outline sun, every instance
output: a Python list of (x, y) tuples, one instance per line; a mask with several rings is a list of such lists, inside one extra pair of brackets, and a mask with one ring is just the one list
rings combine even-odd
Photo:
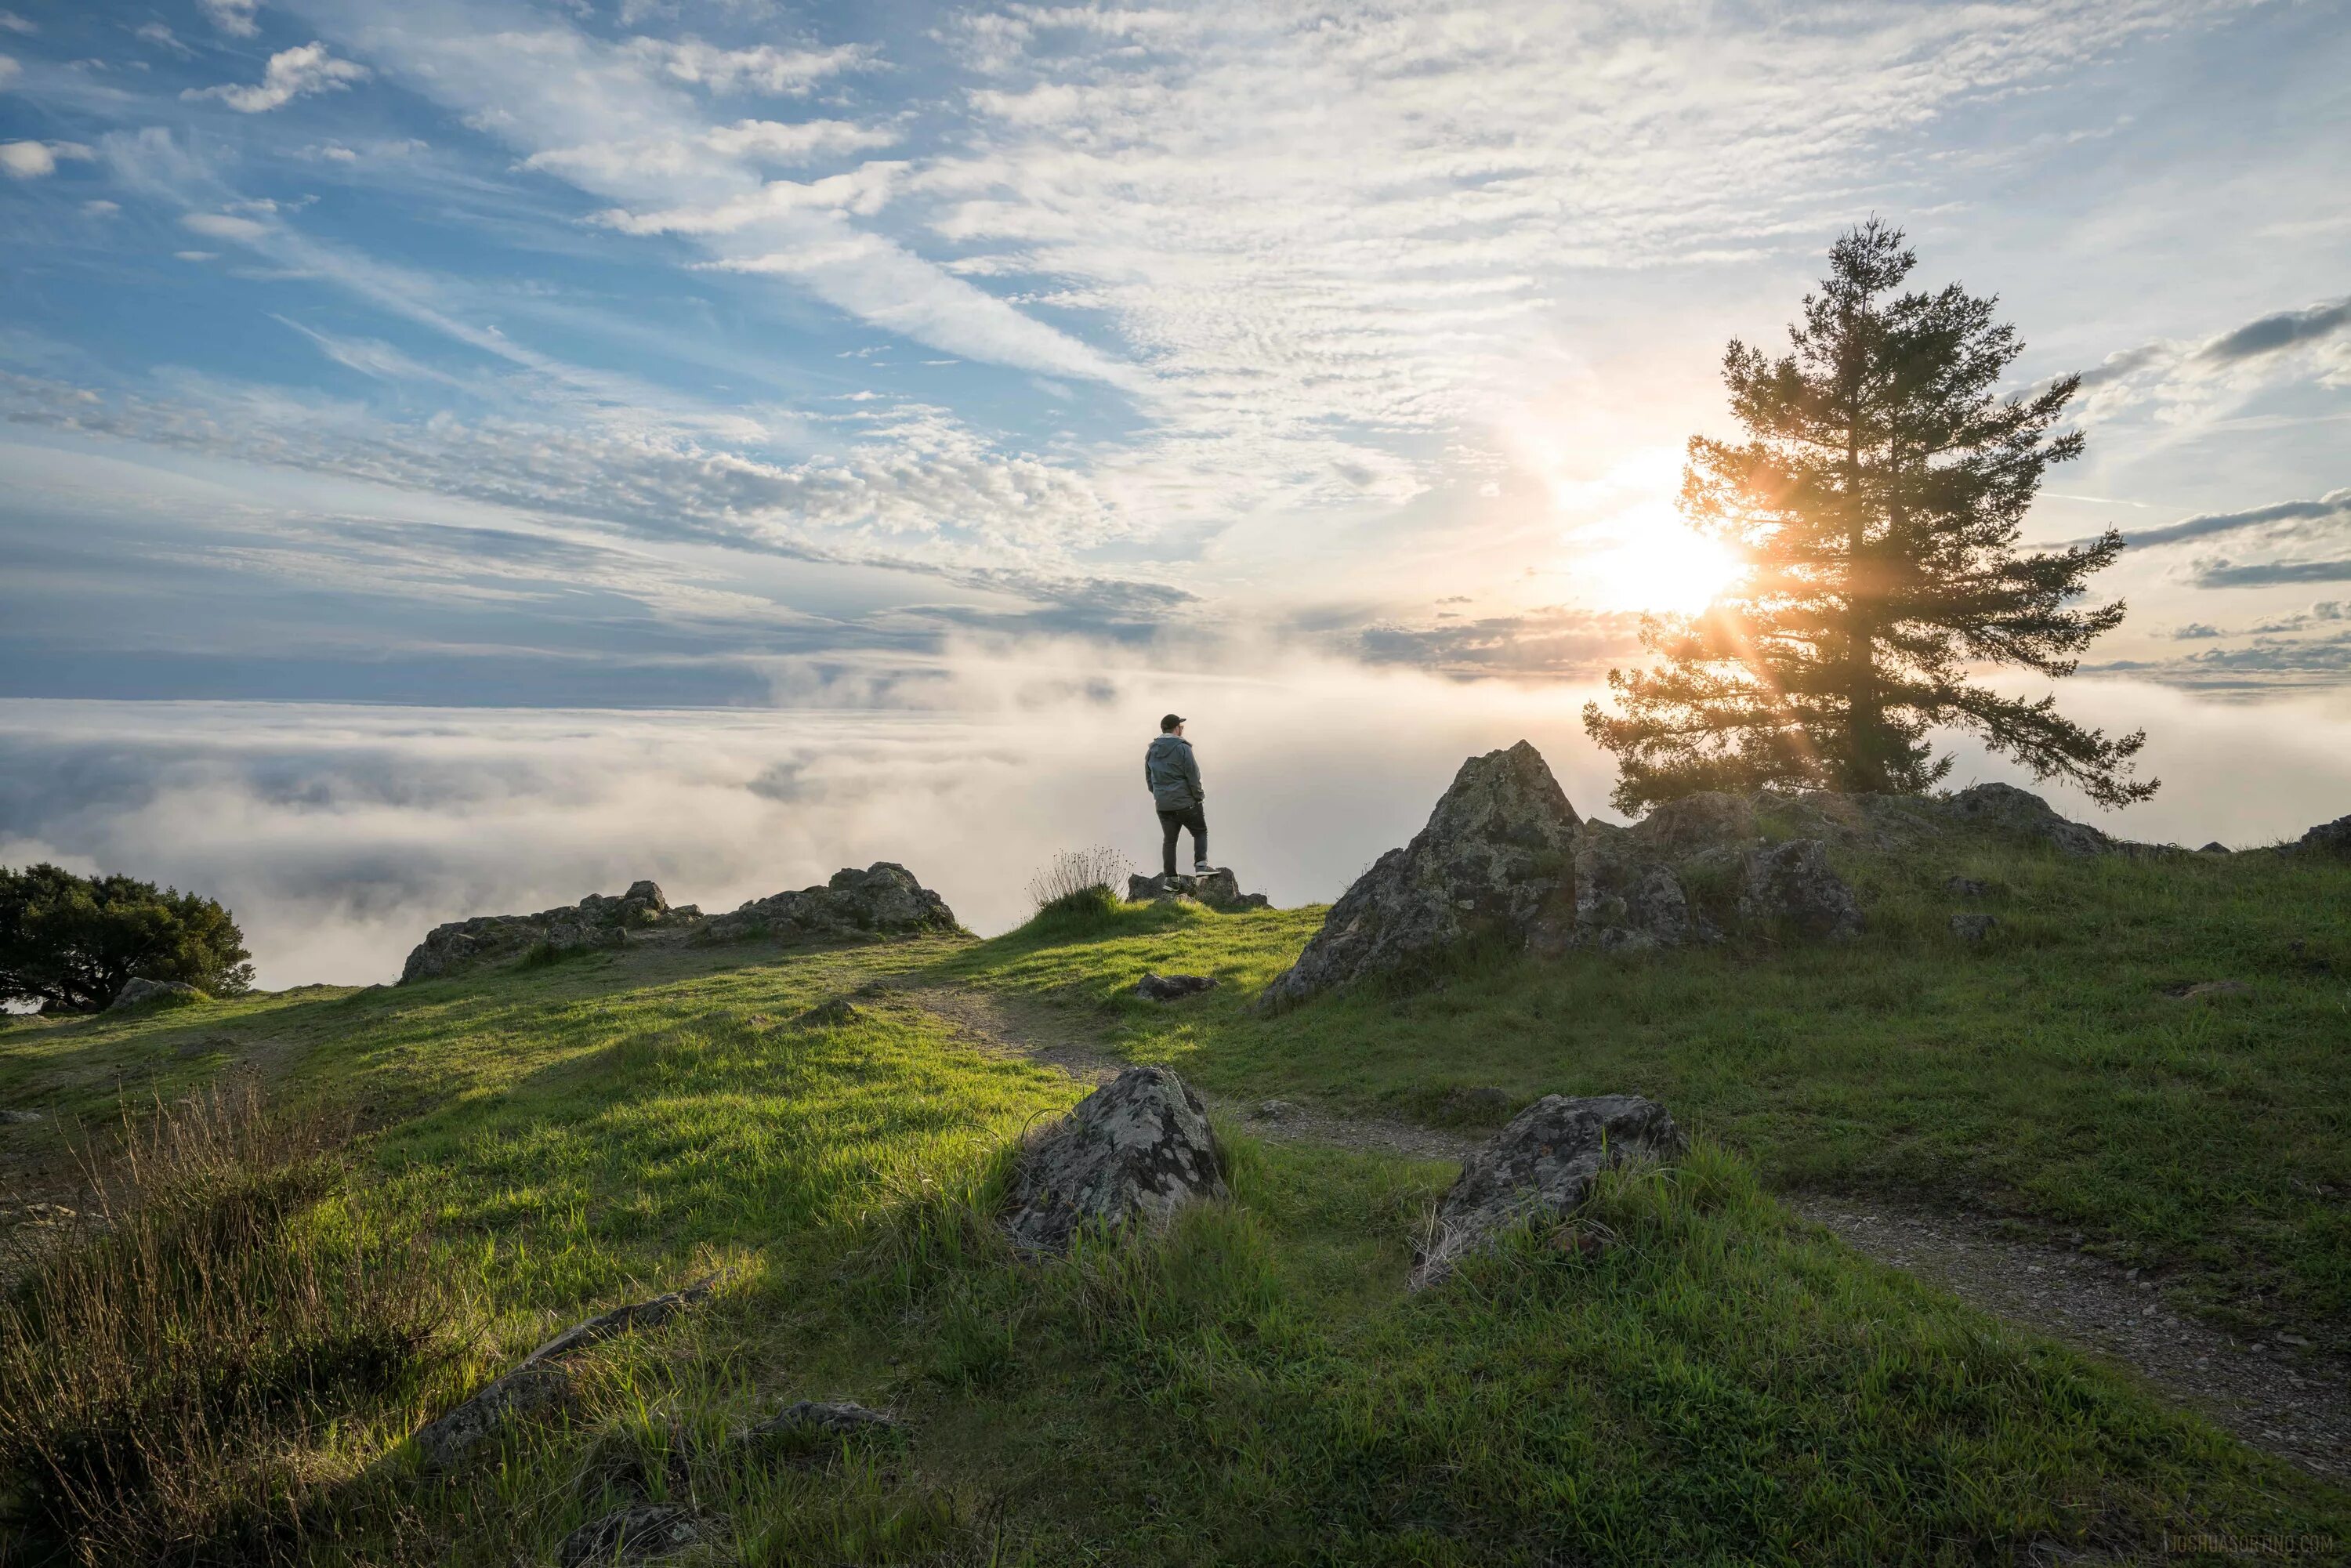
[(1610, 608), (1690, 615), (1703, 609), (1738, 576), (1741, 563), (1732, 549), (1689, 528), (1669, 502), (1660, 499), (1631, 507), (1602, 526), (1576, 530), (1577, 571), (1590, 580), (1594, 597)]

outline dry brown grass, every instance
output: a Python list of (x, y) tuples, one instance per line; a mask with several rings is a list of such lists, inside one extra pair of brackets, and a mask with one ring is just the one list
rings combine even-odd
[(272, 1115), (252, 1090), (210, 1092), (131, 1118), (111, 1140), (81, 1155), (90, 1198), (77, 1233), (16, 1260), (17, 1281), (0, 1307), (0, 1559), (110, 1563), (276, 1559), (298, 1555), (305, 1521), (323, 1492), (349, 1479), (380, 1434), (405, 1428), (408, 1403), (445, 1342), (444, 1313), (414, 1240), (370, 1232), (338, 1201), (350, 1124), (315, 1115)]

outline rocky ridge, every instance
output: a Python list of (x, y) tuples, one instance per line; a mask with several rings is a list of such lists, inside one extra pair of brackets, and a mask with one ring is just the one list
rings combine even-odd
[(695, 905), (671, 906), (654, 882), (639, 880), (620, 895), (590, 894), (578, 904), (529, 915), (478, 916), (437, 926), (411, 952), (400, 983), (436, 978), (478, 967), (517, 959), (534, 951), (558, 956), (643, 943), (707, 944), (768, 938), (789, 944), (908, 936), (957, 928), (953, 911), (900, 864), (878, 862), (862, 871), (845, 867), (820, 887), (778, 893), (723, 915), (706, 915)]
[(1486, 943), (1543, 956), (1578, 947), (1609, 950), (1673, 949), (1744, 935), (1778, 941), (1847, 941), (1862, 934), (1866, 916), (1832, 862), (1831, 851), (1900, 852), (1963, 830), (2044, 844), (2068, 857), (2156, 852), (2060, 816), (2037, 796), (2006, 784), (1981, 784), (1947, 796), (1913, 798), (1814, 791), (1698, 794), (1662, 805), (1629, 827), (1581, 818), (1537, 750), (1526, 742), (1466, 760), (1418, 836), (1385, 854), (1342, 896), (1296, 964), (1269, 985), (1257, 1005), (1270, 1009), (1376, 977), (1407, 986), (1428, 977), (1447, 955)]

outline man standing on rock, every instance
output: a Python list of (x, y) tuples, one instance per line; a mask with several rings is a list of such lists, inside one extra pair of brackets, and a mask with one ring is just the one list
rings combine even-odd
[(1160, 735), (1150, 744), (1145, 756), (1145, 780), (1154, 799), (1163, 832), (1163, 873), (1171, 883), (1176, 879), (1176, 846), (1179, 831), (1188, 829), (1193, 838), (1195, 876), (1209, 873), (1200, 773), (1187, 740), (1183, 738), (1184, 717), (1171, 713), (1162, 718)]

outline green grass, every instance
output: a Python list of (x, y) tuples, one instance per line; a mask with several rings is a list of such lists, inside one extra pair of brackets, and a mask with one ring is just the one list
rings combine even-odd
[[(948, 967), (973, 984), (1056, 1004), (1104, 1030), (1129, 1059), (1165, 1063), (1233, 1095), (1310, 1097), (1338, 1107), (1432, 1121), (1455, 1089), (1496, 1087), (1520, 1104), (1547, 1092), (1642, 1092), (1752, 1160), (1768, 1185), (1959, 1200), (2061, 1231), (2082, 1230), (2108, 1256), (2158, 1269), (2185, 1301), (2255, 1323), (2277, 1315), (2339, 1325), (2351, 1308), (2351, 871), (2336, 864), (2252, 855), (2079, 862), (1977, 844), (1906, 859), (1847, 862), (1873, 925), (1852, 947), (1755, 948), (1474, 965), (1417, 997), (1342, 996), (1266, 1020), (1243, 1009), (1318, 928), (1320, 909), (1222, 917), (1158, 909), (1125, 910), (1114, 931), (1079, 943), (1025, 930), (973, 949)], [(1217, 974), (1221, 988), (1179, 1009), (1160, 1009), (1121, 995), (1144, 969)], [(1981, 946), (1951, 936), (1948, 915), (1963, 907), (1989, 910), (2001, 923)], [(2192, 982), (2234, 979), (2247, 991), (2182, 1001), (2166, 992)], [(1943, 891), (1954, 873), (1988, 883), (1984, 899), (1958, 901)]]
[[(97, 1121), (249, 1067), (289, 1114), (341, 1106), (362, 1130), (301, 1232), (420, 1238), (447, 1316), (429, 1365), (299, 1427), (300, 1503), (275, 1540), (310, 1561), (457, 1564), (545, 1560), (563, 1533), (616, 1503), (627, 1476), (726, 1521), (727, 1552), (747, 1563), (1999, 1563), (2052, 1545), (2147, 1561), (2189, 1537), (2299, 1537), (2324, 1562), (2351, 1544), (2351, 1500), (2164, 1407), (2128, 1379), (1861, 1259), (1790, 1216), (1771, 1191), (1784, 1182), (1958, 1191), (2157, 1257), (2218, 1299), (2270, 1288), (2321, 1317), (2339, 1312), (2344, 1238), (2324, 1198), (2343, 1181), (2344, 873), (2253, 861), (2076, 866), (1983, 852), (1949, 866), (1857, 866), (1876, 926), (1859, 948), (1473, 966), (1423, 997), (1339, 998), (1260, 1020), (1239, 1005), (1304, 943), (1317, 915), (1148, 908), (1081, 911), (985, 944), (953, 938), (777, 957), (771, 948), (618, 954), (409, 988), (287, 992), (142, 1018), (18, 1024), (0, 1037), (0, 1103), (53, 1113), (0, 1132), (0, 1161), (28, 1180), (53, 1167), (69, 1116)], [(1458, 1087), (1656, 1092), (1703, 1135), (1686, 1166), (1614, 1180), (1579, 1223), (1613, 1238), (1595, 1259), (1534, 1233), (1427, 1293), (1405, 1291), (1413, 1243), (1450, 1167), (1254, 1140), (1228, 1126), (1235, 1202), (1194, 1210), (1165, 1238), (1037, 1266), (1009, 1258), (989, 1220), (1014, 1138), (1079, 1095), (1061, 1074), (977, 1050), (907, 999), (862, 998), (850, 1024), (796, 1022), (809, 1008), (882, 976), (983, 988), (1213, 1086), (1413, 1114)], [(567, 1422), (523, 1431), (454, 1483), (418, 1476), (399, 1439), (561, 1325), (720, 1267), (731, 1272), (701, 1315), (583, 1355), (583, 1400)], [(789, 1398), (846, 1396), (902, 1412), (913, 1437), (826, 1461), (746, 1451), (729, 1435)], [(1940, 929), (1950, 871), (1985, 877), (2004, 926), (1985, 949), (1959, 948)], [(1217, 992), (1165, 1009), (1122, 998), (1144, 968), (1220, 975)], [(2249, 994), (2182, 1005), (2162, 985), (2241, 977)]]

